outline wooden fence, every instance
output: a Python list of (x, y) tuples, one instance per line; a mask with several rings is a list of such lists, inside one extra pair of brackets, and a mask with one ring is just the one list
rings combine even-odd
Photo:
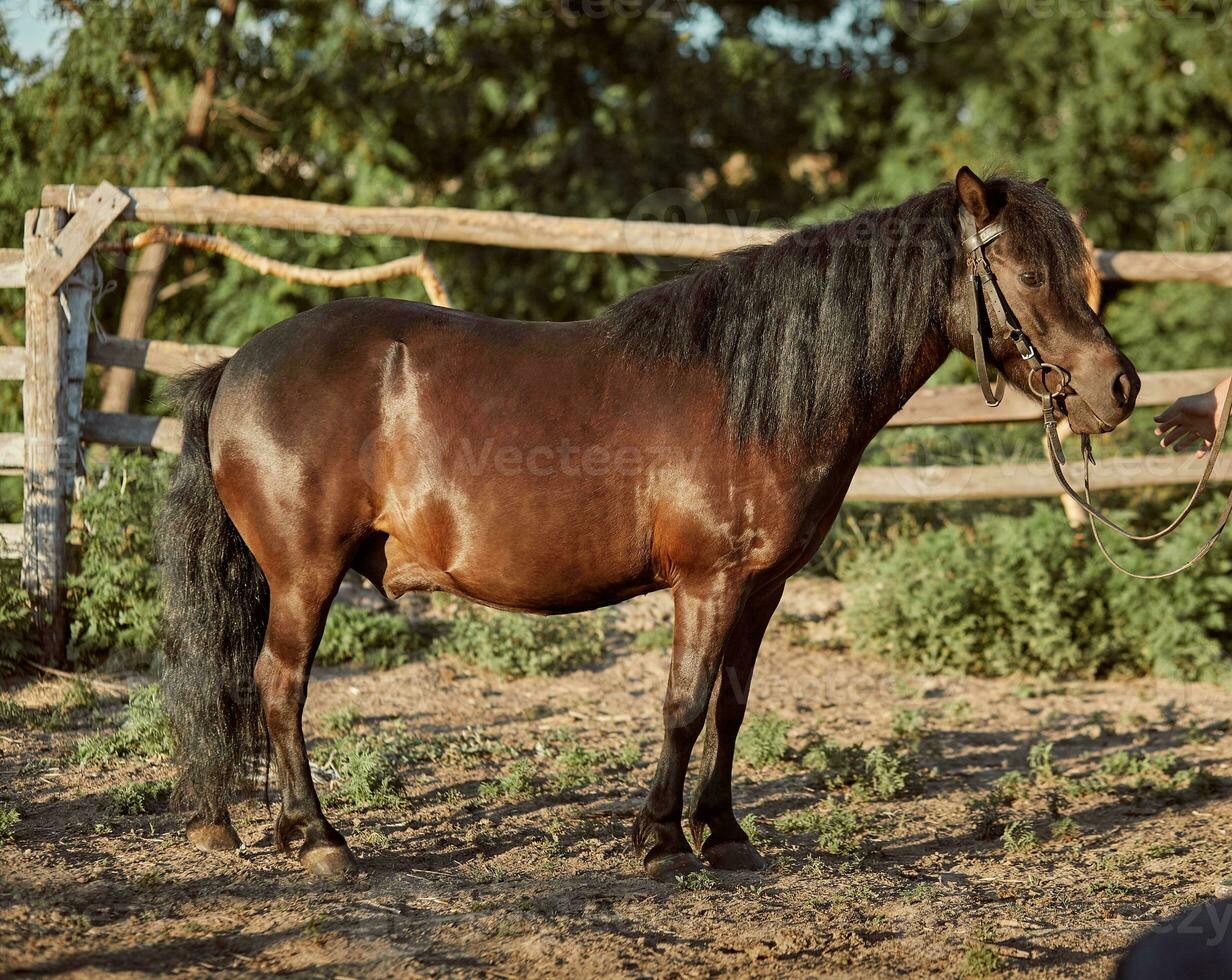
[[(65, 659), (67, 635), (64, 602), (69, 506), (83, 441), (177, 452), (182, 436), (176, 419), (83, 410), (81, 398), (87, 363), (135, 369), (170, 376), (232, 354), (232, 348), (94, 336), (88, 327), (101, 276), (93, 252), (115, 220), (174, 225), (238, 225), (334, 234), (372, 234), (520, 248), (705, 258), (732, 248), (776, 239), (784, 230), (474, 211), (454, 208), (364, 208), (231, 194), (211, 188), (118, 188), (106, 183), (93, 187), (50, 186), (43, 189), (40, 207), (27, 213), (23, 249), (0, 249), (0, 287), (26, 289), (26, 348), (0, 348), (0, 380), (23, 381), (24, 434), (0, 433), (0, 472), (24, 474), (23, 524), (0, 526), (0, 553), (23, 558), (23, 583), (31, 593), (45, 657), (52, 665)], [(1058, 492), (1049, 466), (1043, 462), (977, 466), (860, 467), (849, 498), (873, 501), (908, 501), (1053, 496)], [(920, 391), (889, 424), (893, 426), (951, 425), (1035, 420), (1039, 411), (1034, 401), (1013, 393), (995, 411), (984, 404), (977, 385), (933, 386)], [(1153, 253), (1092, 249), (1094, 261), (1102, 281), (1200, 281), (1232, 286), (1232, 254)], [(1196, 479), (1196, 464), (1158, 458), (1103, 460), (1097, 470), (1098, 490), (1186, 483)], [(1145, 374), (1139, 405), (1164, 406), (1183, 394), (1211, 386), (1232, 368)], [(1220, 470), (1220, 479), (1232, 479), (1231, 461)]]

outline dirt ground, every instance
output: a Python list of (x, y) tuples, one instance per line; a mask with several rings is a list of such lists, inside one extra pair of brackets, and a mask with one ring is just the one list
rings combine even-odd
[[(103, 678), (101, 705), (69, 713), (58, 725), (0, 725), (0, 801), (22, 814), (0, 852), (0, 968), (7, 974), (277, 973), (327, 977), (680, 975), (977, 976), (1108, 977), (1119, 951), (1152, 923), (1183, 906), (1232, 892), (1232, 745), (1229, 694), (1213, 687), (1153, 681), (1063, 683), (928, 677), (844, 649), (835, 639), (839, 586), (806, 578), (792, 583), (760, 657), (750, 709), (790, 721), (788, 757), (762, 765), (737, 764), (736, 803), (772, 867), (760, 873), (714, 872), (667, 884), (647, 880), (630, 848), (630, 827), (655, 760), (666, 653), (629, 640), (669, 618), (666, 596), (645, 597), (621, 607), (605, 662), (562, 678), (507, 681), (444, 658), (384, 671), (318, 670), (311, 686), (306, 722), (327, 810), (352, 843), (364, 872), (353, 884), (323, 885), (271, 850), (271, 819), (259, 794), (234, 810), (245, 851), (227, 859), (194, 852), (164, 802), (133, 816), (118, 811), (116, 789), (172, 775), (165, 761), (123, 759), (81, 767), (66, 759), (74, 744), (97, 729), (115, 728), (132, 677)], [(798, 756), (811, 737), (882, 746), (895, 736), (918, 753), (919, 782), (901, 798), (879, 799), (823, 786)], [(334, 740), (340, 727), (402, 746), (396, 791), (361, 809), (339, 794)], [(32, 710), (62, 702), (67, 681), (48, 679), (15, 686), (6, 694)], [(978, 829), (980, 801), (1021, 774), (1000, 825)], [(856, 820), (825, 847), (813, 821), (837, 807)], [(1054, 743), (1051, 760), (1027, 755), (1041, 741)]]

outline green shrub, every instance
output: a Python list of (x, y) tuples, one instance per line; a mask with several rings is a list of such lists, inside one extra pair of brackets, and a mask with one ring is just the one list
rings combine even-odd
[[(1114, 673), (1154, 673), (1186, 679), (1228, 679), (1232, 666), (1223, 649), (1232, 637), (1232, 558), (1226, 550), (1214, 553), (1197, 569), (1167, 582), (1138, 582), (1117, 574), (1091, 547), (1078, 545), (1058, 506), (1040, 504), (1027, 517), (982, 516), (970, 528), (954, 525), (920, 531), (917, 535), (849, 554), (840, 569), (850, 592), (844, 612), (846, 630), (853, 645), (933, 670), (997, 676), (1020, 672), (1090, 678)], [(1192, 517), (1177, 535), (1130, 564), (1155, 567), (1181, 562), (1210, 531), (1217, 505), (1213, 500)]]
[(156, 781), (140, 781), (128, 783), (113, 789), (108, 794), (107, 807), (114, 815), (136, 815), (150, 813), (155, 806), (166, 802), (170, 795), (172, 787), (172, 780), (158, 780)]
[(489, 801), (501, 799), (514, 801), (528, 798), (538, 793), (538, 781), (533, 767), (529, 760), (522, 759), (514, 763), (505, 774), (495, 780), (481, 783), (479, 793), (482, 800)]
[(132, 665), (147, 665), (158, 650), (160, 611), (154, 543), (154, 520), (166, 488), (173, 459), (166, 455), (153, 457), (111, 449), (103, 463), (88, 466), (85, 489), (74, 508), (82, 528), (74, 536), (81, 546), (80, 571), (68, 578), (68, 598), (74, 648), (87, 655), (125, 654)]
[(6, 843), (12, 841), (15, 830), (20, 821), (20, 812), (13, 807), (5, 805), (0, 805), (0, 843)]
[(152, 684), (139, 688), (132, 693), (122, 715), (121, 724), (115, 732), (105, 734), (101, 733), (81, 739), (73, 749), (72, 760), (79, 764), (111, 763), (126, 758), (152, 759), (169, 755), (173, 746), (169, 719), (162, 704), (158, 685)]
[(888, 800), (908, 795), (920, 783), (921, 775), (914, 755), (908, 751), (877, 746), (868, 750), (859, 745), (842, 745), (823, 736), (806, 747), (801, 760), (802, 766), (812, 771), (812, 779), (829, 790), (846, 788), (858, 799)]
[(388, 668), (420, 659), (431, 647), (432, 631), (430, 626), (415, 626), (403, 615), (374, 611), (336, 603), (330, 611), (315, 662), (326, 667), (354, 663), (369, 667)]
[(0, 560), (0, 677), (21, 668), (36, 652), (33, 618), (28, 596), (20, 581), (20, 567), (17, 562)]
[(761, 768), (785, 761), (789, 753), (788, 738), (791, 722), (772, 713), (767, 712), (750, 715), (744, 722), (736, 740), (736, 754), (751, 766)]
[(450, 653), (507, 677), (554, 676), (599, 661), (604, 653), (603, 635), (606, 617), (601, 614), (592, 614), (556, 617), (539, 617), (491, 611), (468, 605), (460, 607), (450, 620), (447, 630), (434, 644), (437, 651)]
[(328, 746), (329, 760), (340, 778), (330, 786), (329, 799), (354, 809), (361, 810), (393, 806), (398, 802), (402, 781), (397, 771), (398, 744), (378, 735), (348, 735), (336, 740)]

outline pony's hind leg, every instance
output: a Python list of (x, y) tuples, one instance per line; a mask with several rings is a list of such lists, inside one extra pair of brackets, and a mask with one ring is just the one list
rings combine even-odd
[(711, 867), (732, 870), (761, 870), (766, 862), (749, 842), (748, 835), (738, 823), (733, 811), (731, 783), (735, 742), (745, 714), (755, 662), (765, 630), (782, 595), (783, 586), (779, 584), (766, 592), (750, 597), (725, 652), (719, 679), (712, 696), (708, 715), (702, 773), (690, 820), (693, 841)]
[(320, 875), (346, 874), (358, 867), (343, 837), (325, 818), (312, 780), (302, 727), (302, 715), (312, 661), (319, 643), (330, 604), (338, 586), (342, 570), (326, 574), (302, 575), (295, 583), (270, 581), (270, 613), (265, 642), (255, 669), (255, 678), (260, 691), (272, 748), (276, 759), (281, 793), (281, 806), (274, 830), (274, 842), (280, 852), (289, 854), (291, 842), (301, 836), (305, 840), (298, 853), (298, 859), (308, 872)]
[(682, 583), (674, 588), (675, 622), (673, 650), (663, 711), (664, 739), (660, 757), (644, 807), (634, 823), (634, 847), (645, 851), (645, 866), (651, 876), (665, 881), (702, 868), (682, 832), (683, 790), (690, 754), (705, 721), (707, 707), (725, 647), (742, 605), (741, 585), (716, 576), (697, 583)]

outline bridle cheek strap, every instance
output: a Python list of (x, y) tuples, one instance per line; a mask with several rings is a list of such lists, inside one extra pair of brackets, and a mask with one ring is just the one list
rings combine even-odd
[[(1065, 465), (1065, 456), (1058, 431), (1053, 402), (1056, 393), (1069, 383), (1068, 373), (1063, 369), (1042, 360), (1005, 303), (986, 252), (987, 247), (1005, 231), (999, 221), (978, 229), (974, 218), (964, 207), (959, 209), (960, 228), (970, 274), (971, 288), (970, 331), (978, 380), (987, 406), (997, 407), (1002, 403), (1006, 385), (1004, 371), (997, 371), (995, 383), (989, 368), (990, 353), (989, 346), (990, 335), (998, 331), (1013, 343), (1020, 358), (1030, 366), (1029, 384), (1032, 390), (1041, 400), (1041, 409), (1051, 451)], [(1062, 380), (1056, 392), (1049, 392), (1046, 375), (1049, 370), (1057, 371)], [(981, 300), (990, 327), (987, 335), (984, 329), (984, 319), (981, 315)], [(1036, 389), (1035, 380), (1038, 374), (1041, 386)]]

